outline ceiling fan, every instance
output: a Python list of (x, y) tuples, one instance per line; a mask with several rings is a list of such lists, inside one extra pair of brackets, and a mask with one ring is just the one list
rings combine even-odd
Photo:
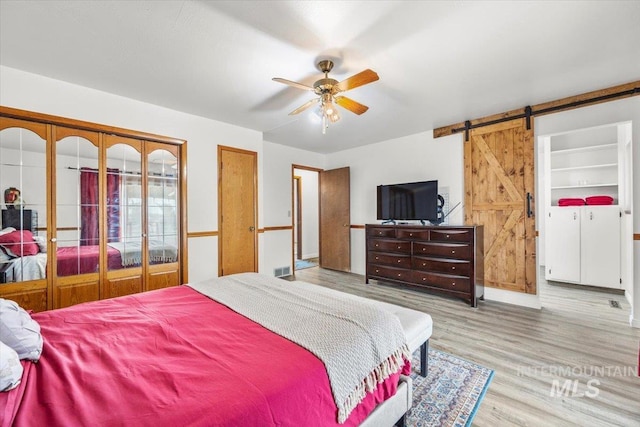
[(340, 82), (327, 76), (335, 64), (330, 60), (321, 60), (317, 65), (319, 70), (325, 74), (324, 78), (318, 80), (311, 86), (281, 78), (273, 78), (273, 80), (303, 90), (313, 91), (319, 97), (311, 100), (289, 113), (289, 115), (296, 115), (316, 104), (320, 101), (320, 110), (323, 122), (322, 130), (324, 135), (329, 122), (334, 123), (340, 119), (340, 115), (334, 105), (334, 103), (356, 114), (360, 115), (367, 111), (368, 107), (349, 98), (337, 94), (375, 81), (379, 79), (378, 75), (373, 70), (367, 69)]

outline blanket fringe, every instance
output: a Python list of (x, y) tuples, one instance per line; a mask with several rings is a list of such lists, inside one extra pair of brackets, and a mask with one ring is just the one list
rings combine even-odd
[(374, 368), (372, 372), (364, 378), (357, 388), (353, 390), (338, 409), (338, 423), (342, 424), (346, 421), (353, 410), (360, 404), (367, 394), (376, 390), (378, 384), (382, 383), (393, 374), (401, 370), (404, 365), (406, 360), (411, 360), (411, 355), (407, 345), (405, 344), (398, 349)]

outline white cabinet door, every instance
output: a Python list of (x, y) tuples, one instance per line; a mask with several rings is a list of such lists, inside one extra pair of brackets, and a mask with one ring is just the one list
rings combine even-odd
[(581, 247), (582, 255), (581, 284), (621, 289), (620, 278), (620, 210), (618, 206), (584, 206), (582, 210), (581, 227)]
[(581, 242), (580, 221), (581, 217), (580, 212), (581, 207), (550, 207), (547, 214), (546, 223), (546, 272), (545, 276), (547, 280), (563, 281), (580, 283), (581, 277)]

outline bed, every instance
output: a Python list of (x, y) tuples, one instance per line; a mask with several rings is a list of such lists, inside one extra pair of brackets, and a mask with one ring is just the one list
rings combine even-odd
[[(25, 372), (18, 388), (0, 395), (0, 408), (4, 408), (2, 425), (221, 425), (320, 425), (393, 425), (411, 405), (411, 380), (406, 376), (410, 364), (403, 358), (401, 366), (379, 381), (349, 413), (344, 422), (338, 422), (340, 409), (336, 399), (336, 389), (329, 371), (330, 362), (322, 360), (313, 352), (280, 335), (252, 320), (254, 307), (240, 315), (234, 301), (224, 299), (237, 293), (236, 288), (221, 297), (219, 291), (248, 283), (261, 283), (254, 291), (271, 293), (274, 286), (296, 294), (288, 294), (280, 317), (295, 316), (297, 301), (314, 301), (312, 309), (322, 312), (329, 299), (335, 297), (350, 308), (355, 301), (364, 299), (302, 282), (288, 282), (252, 272), (209, 281), (83, 304), (63, 309), (33, 314), (43, 330), (44, 348), (39, 363), (23, 362)], [(405, 334), (408, 351), (424, 348), (431, 333), (431, 318), (425, 314), (389, 304), (368, 301), (366, 311), (375, 305), (382, 312), (403, 314), (396, 318)], [(362, 339), (354, 334), (350, 340), (341, 340), (349, 347)], [(261, 307), (269, 298), (255, 298), (253, 306)], [(206, 295), (212, 288), (224, 304)], [(337, 340), (331, 340), (330, 348), (336, 347)], [(237, 292), (239, 300), (243, 299), (243, 292)]]

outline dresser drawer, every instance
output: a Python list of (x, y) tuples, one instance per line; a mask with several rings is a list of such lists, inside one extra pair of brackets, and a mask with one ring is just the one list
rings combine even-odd
[(470, 273), (470, 262), (462, 260), (448, 259), (444, 260), (439, 258), (415, 257), (413, 260), (413, 269), (427, 271), (446, 273), (461, 276), (469, 277)]
[(421, 229), (397, 229), (397, 238), (406, 239), (429, 240), (429, 230)]
[(411, 242), (409, 241), (390, 240), (380, 239), (370, 239), (368, 242), (368, 249), (370, 250), (382, 252), (389, 252), (402, 253), (411, 254)]
[(409, 255), (391, 254), (387, 254), (375, 252), (371, 251), (369, 255), (369, 263), (386, 265), (395, 266), (402, 268), (411, 268), (411, 258)]
[(372, 276), (405, 281), (410, 281), (412, 278), (412, 271), (410, 270), (385, 266), (375, 265), (369, 265), (369, 275)]
[(413, 242), (413, 255), (421, 255), (438, 256), (459, 259), (468, 259), (471, 257), (472, 249), (469, 244), (459, 243)]
[(430, 241), (443, 241), (466, 242), (471, 242), (473, 235), (472, 230), (468, 229), (431, 229), (430, 234)]
[(413, 279), (416, 284), (427, 285), (459, 292), (470, 292), (470, 283), (469, 278), (465, 277), (443, 274), (418, 271), (413, 271)]
[(387, 227), (367, 227), (367, 235), (375, 237), (375, 236), (382, 237), (396, 237), (396, 232), (395, 228)]

